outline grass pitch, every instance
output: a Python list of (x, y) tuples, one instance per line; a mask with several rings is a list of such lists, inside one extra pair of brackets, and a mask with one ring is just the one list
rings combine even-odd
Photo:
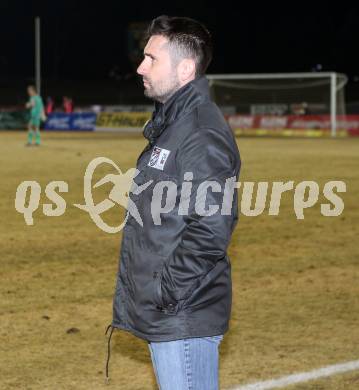
[[(121, 331), (113, 334), (109, 385), (104, 385), (104, 369), (106, 354), (105, 326), (111, 322), (112, 299), (118, 263), (120, 234), (113, 235), (100, 231), (86, 213), (74, 207), (74, 203), (83, 203), (83, 177), (87, 164), (96, 156), (110, 157), (123, 171), (135, 166), (136, 157), (146, 143), (141, 137), (106, 133), (43, 133), (43, 147), (24, 148), (25, 133), (1, 132), (0, 155), (1, 191), (0, 264), (0, 389), (71, 389), (75, 390), (104, 389), (155, 390), (156, 386), (146, 342)], [(233, 302), (231, 326), (220, 347), (220, 375), (221, 389), (240, 384), (274, 378), (342, 362), (359, 359), (359, 218), (358, 195), (359, 139), (266, 139), (238, 138), (242, 161), (241, 181), (317, 181), (322, 191), (324, 183), (331, 180), (346, 181), (347, 192), (340, 194), (346, 204), (343, 213), (337, 217), (324, 217), (320, 212), (320, 203), (328, 203), (321, 194), (317, 205), (304, 211), (305, 220), (297, 220), (293, 208), (293, 193), (284, 194), (279, 216), (268, 216), (268, 209), (259, 217), (241, 216), (229, 249), (233, 274)], [(37, 180), (42, 188), (40, 207), (34, 214), (34, 226), (27, 226), (22, 215), (15, 210), (14, 201), (17, 186), (24, 180)], [(69, 184), (69, 192), (62, 194), (67, 204), (65, 215), (57, 217), (45, 217), (41, 205), (49, 202), (44, 193), (46, 184), (54, 180), (63, 180)], [(292, 386), (287, 389), (313, 390), (359, 389), (359, 371)], [(104, 217), (109, 224), (116, 225), (123, 219), (123, 209), (114, 206)], [(107, 198), (111, 185), (96, 190), (97, 201)], [(101, 166), (97, 173), (98, 179), (111, 170)]]

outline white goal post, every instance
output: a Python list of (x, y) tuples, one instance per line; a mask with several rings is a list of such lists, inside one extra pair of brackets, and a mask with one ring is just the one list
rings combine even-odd
[[(213, 97), (219, 106), (232, 105), (238, 109), (237, 104), (239, 105), (247, 100), (253, 102), (254, 96), (257, 96), (262, 104), (281, 103), (294, 103), (296, 98), (298, 103), (308, 100), (312, 100), (313, 105), (325, 107), (325, 114), (330, 115), (330, 126), (331, 136), (335, 137), (337, 132), (337, 115), (345, 115), (345, 103), (344, 88), (348, 79), (345, 74), (333, 72), (306, 72), (302, 73), (287, 73), (233, 74), (207, 74)], [(278, 99), (286, 100), (288, 101), (278, 101)]]

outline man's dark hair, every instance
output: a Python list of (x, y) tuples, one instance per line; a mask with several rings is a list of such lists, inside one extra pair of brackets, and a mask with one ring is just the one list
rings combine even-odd
[(149, 26), (146, 37), (148, 39), (154, 35), (161, 35), (167, 38), (171, 47), (176, 53), (179, 59), (186, 58), (191, 58), (195, 60), (196, 66), (196, 76), (204, 75), (212, 59), (212, 46), (211, 35), (205, 26), (199, 22), (193, 19), (185, 17), (170, 17), (165, 14), (154, 19)]

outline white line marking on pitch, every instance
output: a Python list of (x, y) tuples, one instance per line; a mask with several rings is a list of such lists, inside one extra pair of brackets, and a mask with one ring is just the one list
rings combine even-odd
[(265, 390), (283, 387), (298, 383), (304, 382), (325, 377), (331, 376), (337, 374), (359, 369), (359, 360), (355, 360), (357, 361), (353, 361), (340, 364), (332, 365), (311, 371), (294, 374), (276, 379), (269, 380), (240, 386), (231, 388), (230, 390)]

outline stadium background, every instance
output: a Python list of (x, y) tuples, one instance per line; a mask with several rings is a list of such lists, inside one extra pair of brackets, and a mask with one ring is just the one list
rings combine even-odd
[[(144, 4), (135, 9), (113, 2), (100, 9), (79, 1), (57, 3), (4, 1), (1, 5), (0, 30), (3, 39), (0, 61), (0, 173), (2, 178), (0, 212), (1, 273), (0, 296), (0, 389), (156, 389), (146, 343), (125, 333), (115, 332), (112, 345), (111, 383), (104, 386), (104, 367), (106, 355), (105, 327), (111, 321), (111, 309), (121, 234), (107, 234), (98, 229), (87, 214), (72, 206), (83, 201), (83, 176), (88, 163), (97, 156), (109, 157), (124, 171), (135, 166), (136, 158), (145, 144), (139, 130), (150, 115), (151, 102), (145, 99), (134, 69), (139, 60), (143, 28), (150, 19), (160, 14), (187, 15), (203, 21), (213, 33), (215, 46), (214, 62), (208, 72), (215, 74), (310, 72), (339, 72), (348, 76), (345, 90), (345, 114), (353, 126), (333, 138), (329, 137), (328, 118), (325, 129), (307, 128), (293, 134), (278, 126), (251, 133), (262, 137), (246, 137), (233, 125), (243, 161), (241, 182), (316, 180), (321, 189), (330, 180), (344, 180), (348, 190), (342, 196), (346, 208), (340, 216), (329, 218), (320, 214), (320, 203), (327, 203), (322, 193), (315, 206), (305, 211), (305, 220), (297, 220), (293, 210), (293, 193), (284, 194), (279, 216), (268, 216), (268, 209), (259, 217), (241, 216), (229, 250), (233, 268), (233, 311), (230, 330), (221, 346), (220, 381), (223, 389), (359, 359), (359, 249), (357, 243), (359, 221), (358, 192), (359, 139), (355, 137), (359, 112), (359, 59), (354, 55), (359, 33), (355, 25), (359, 13), (356, 5), (331, 9), (300, 2), (289, 9), (271, 5), (264, 6), (223, 4), (212, 7), (201, 1), (186, 5)], [(41, 50), (42, 96), (55, 98), (56, 111), (46, 124), (41, 148), (24, 148), (26, 117), (26, 85), (34, 82), (34, 16), (41, 17)], [(14, 202), (17, 187), (23, 180), (37, 180), (42, 188), (39, 208), (34, 214), (34, 226), (27, 226), (22, 215), (15, 211)], [(286, 389), (359, 389), (359, 373), (354, 371), (293, 385)], [(44, 192), (46, 185), (54, 179), (69, 183), (69, 192), (62, 195), (66, 201), (66, 213), (59, 217), (45, 217), (42, 205), (49, 202)], [(115, 226), (123, 219), (123, 209), (118, 206), (105, 213), (104, 219)], [(69, 115), (62, 112), (61, 96), (72, 96), (76, 111)], [(96, 201), (106, 199), (111, 188), (109, 184), (96, 190)], [(95, 175), (99, 178), (112, 171), (103, 167)]]

